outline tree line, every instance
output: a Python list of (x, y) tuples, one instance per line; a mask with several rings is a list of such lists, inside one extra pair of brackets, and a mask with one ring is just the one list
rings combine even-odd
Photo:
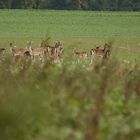
[(140, 11), (140, 0), (0, 0), (0, 8), (17, 9), (26, 9), (30, 8), (39, 9), (56, 9), (65, 10), (63, 9), (72, 10), (106, 10), (115, 11), (119, 10), (136, 11)]

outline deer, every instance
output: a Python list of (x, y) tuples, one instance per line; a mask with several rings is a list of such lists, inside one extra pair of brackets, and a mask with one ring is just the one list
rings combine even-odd
[(73, 50), (74, 56), (75, 56), (81, 59), (86, 60), (88, 56), (88, 53), (84, 51), (80, 52), (74, 50), (76, 49)]
[(28, 47), (30, 54), (33, 58), (38, 57), (43, 57), (45, 53), (45, 48), (40, 46), (41, 47), (36, 48), (32, 48), (32, 42), (30, 40), (28, 43)]
[(91, 55), (94, 57), (98, 57), (102, 59), (106, 59), (110, 56), (110, 52), (111, 46), (110, 45), (106, 43), (103, 47), (104, 48), (100, 48), (100, 46), (98, 46), (95, 48), (91, 49)]
[(48, 55), (49, 58), (57, 58), (61, 57), (62, 53), (63, 53), (63, 49), (61, 44), (60, 41), (57, 41), (55, 44), (55, 46), (52, 46), (48, 44), (48, 40), (42, 40), (41, 43), (41, 48), (45, 48), (45, 54)]
[(64, 50), (62, 47), (62, 43), (61, 45), (60, 41), (57, 41), (54, 48), (55, 48), (55, 56), (57, 57), (61, 57), (62, 54)]
[(28, 48), (16, 48), (16, 46), (13, 46), (13, 43), (10, 43), (10, 46), (12, 54), (14, 57), (23, 57), (27, 55), (28, 54), (29, 56), (29, 52)]

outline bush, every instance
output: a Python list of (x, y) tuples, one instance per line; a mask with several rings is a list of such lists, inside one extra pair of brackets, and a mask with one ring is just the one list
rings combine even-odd
[(140, 127), (139, 125), (140, 121), (139, 117), (140, 113), (139, 109), (140, 105), (140, 75), (139, 77), (140, 68), (136, 65), (126, 65), (114, 60), (111, 61), (103, 65), (99, 64), (89, 65), (82, 62), (73, 64), (73, 60), (66, 61), (56, 64), (50, 61), (46, 61), (45, 63), (41, 63), (40, 60), (36, 61), (20, 59), (16, 60), (10, 58), (0, 61), (0, 134), (1, 140), (29, 140), (33, 139), (42, 140), (52, 140), (56, 139), (61, 140), (85, 140), (83, 139), (91, 140), (95, 139), (114, 140), (131, 140), (133, 139), (138, 140), (140, 135), (139, 133)]

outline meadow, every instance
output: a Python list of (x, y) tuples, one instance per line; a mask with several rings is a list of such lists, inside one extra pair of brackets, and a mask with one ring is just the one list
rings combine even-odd
[[(0, 139), (5, 140), (139, 140), (140, 136), (140, 68), (139, 64), (140, 54), (140, 12), (106, 12), (74, 11), (20, 10), (0, 10), (0, 47), (6, 48), (6, 53), (0, 62)], [(51, 36), (51, 45), (58, 39), (63, 43), (64, 52), (61, 63), (54, 63), (50, 60), (42, 64), (40, 60), (35, 61), (22, 59), (15, 61), (10, 54), (9, 42), (14, 42), (17, 47), (25, 47), (27, 40), (32, 40), (34, 48), (39, 46), (40, 39), (45, 36)], [(77, 62), (72, 53), (72, 49), (75, 48), (79, 51), (89, 51), (97, 45), (102, 45), (108, 41), (113, 41), (112, 53), (108, 61), (104, 64), (96, 63), (90, 64), (81, 61)]]
[[(140, 22), (140, 16), (139, 12), (95, 12), (85, 11), (87, 12), (81, 11), (57, 11), (49, 10), (51, 11), (41, 10), (36, 11), (34, 10), (0, 10), (0, 46), (9, 47), (9, 42), (15, 42), (17, 46), (21, 47), (26, 46), (27, 40), (34, 40), (34, 46), (37, 47), (40, 41), (41, 37), (48, 35), (52, 37), (52, 43), (57, 39), (62, 40), (65, 48), (71, 48), (76, 46), (82, 49), (88, 50), (96, 46), (96, 45), (100, 45), (109, 40), (115, 40), (115, 46), (123, 46), (129, 48), (129, 49), (134, 48), (139, 48), (140, 39), (140, 27), (138, 23)], [(127, 57), (130, 52), (124, 49), (125, 53), (127, 58), (137, 59), (140, 56), (136, 53), (140, 51), (134, 51), (132, 57)]]

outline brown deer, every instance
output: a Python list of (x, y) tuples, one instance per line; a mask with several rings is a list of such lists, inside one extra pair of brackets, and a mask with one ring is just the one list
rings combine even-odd
[(56, 57), (61, 57), (62, 54), (64, 50), (62, 47), (62, 43), (61, 45), (60, 41), (57, 41), (55, 45), (55, 53)]
[(48, 44), (47, 44), (45, 40), (42, 40), (41, 45), (42, 48), (45, 48), (45, 54), (50, 58), (57, 58), (61, 57), (62, 53), (63, 53), (63, 49), (61, 44), (60, 41), (57, 41), (55, 45), (56, 46), (52, 46)]
[(84, 51), (82, 52), (75, 51), (75, 49), (73, 50), (74, 56), (75, 56), (81, 59), (82, 59), (86, 60), (88, 56), (88, 53)]
[(99, 46), (95, 48), (91, 49), (91, 55), (94, 57), (98, 57), (102, 59), (105, 59), (109, 57), (110, 56), (110, 52), (111, 46), (110, 45), (106, 43), (103, 47), (104, 48), (100, 48)]
[(30, 40), (28, 43), (28, 46), (27, 46), (31, 56), (34, 58), (37, 57), (43, 57), (45, 52), (45, 48), (40, 46), (41, 47), (36, 48), (32, 48), (32, 42)]
[(10, 47), (12, 52), (12, 55), (15, 57), (22, 57), (27, 55), (28, 53), (29, 55), (29, 51), (28, 48), (16, 48), (16, 46), (13, 46), (13, 43), (10, 43)]

